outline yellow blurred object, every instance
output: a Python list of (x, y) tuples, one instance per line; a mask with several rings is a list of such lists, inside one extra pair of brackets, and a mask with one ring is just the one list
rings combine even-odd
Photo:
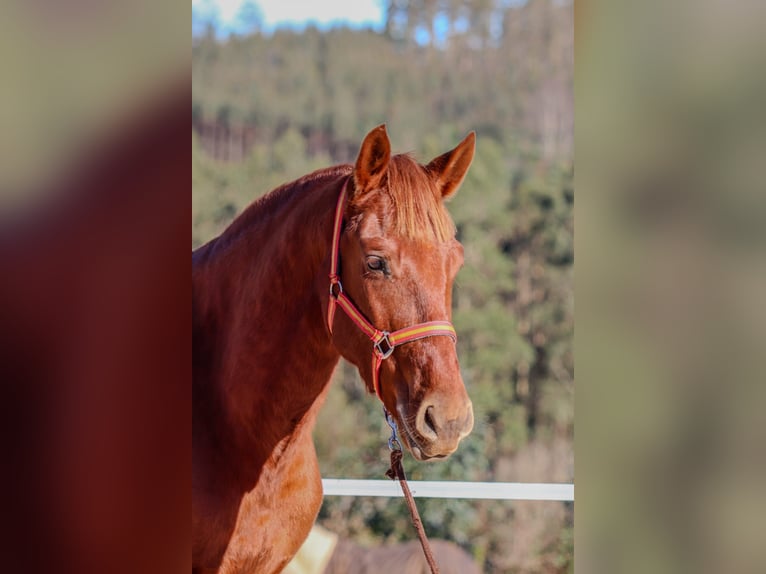
[(323, 527), (315, 525), (312, 529), (308, 537), (296, 555), (283, 571), (286, 574), (322, 574), (326, 567), (334, 551), (338, 541), (338, 536)]

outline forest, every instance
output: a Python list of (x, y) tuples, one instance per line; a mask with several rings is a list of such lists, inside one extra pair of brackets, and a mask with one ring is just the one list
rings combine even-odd
[[(453, 297), (453, 321), (458, 333), (458, 356), (477, 420), (473, 431), (448, 460), (426, 465), (404, 457), (410, 479), (533, 482), (574, 482), (574, 296), (574, 189), (573, 90), (574, 12), (572, 2), (557, 0), (504, 1), (500, 0), (386, 0), (384, 25), (375, 30), (344, 27), (262, 30), (256, 2), (244, 3), (237, 33), (221, 37), (214, 17), (193, 13), (192, 75), (193, 97), (192, 138), (193, 222), (192, 249), (215, 237), (252, 201), (279, 185), (324, 166), (353, 162), (364, 134), (385, 122), (395, 152), (412, 152), (422, 164), (454, 146), (472, 129), (477, 133), (477, 153), (463, 186), (448, 206), (465, 250), (465, 263), (456, 280)], [(428, 536), (452, 540), (468, 551), (485, 572), (569, 572), (573, 570), (573, 503), (418, 499), (418, 503)], [(314, 434), (323, 477), (381, 479), (388, 466), (387, 430), (377, 399), (367, 394), (354, 368), (341, 362)], [(337, 534), (369, 546), (415, 538), (405, 503), (381, 498), (327, 497), (317, 521)]]

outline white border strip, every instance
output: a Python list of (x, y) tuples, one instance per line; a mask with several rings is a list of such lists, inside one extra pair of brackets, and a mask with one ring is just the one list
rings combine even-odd
[[(519, 483), (497, 482), (420, 481), (407, 481), (414, 497), (480, 499), (519, 500), (574, 501), (574, 484)], [(357, 496), (404, 497), (398, 481), (384, 480), (364, 480), (323, 478), (322, 483), (325, 496)]]

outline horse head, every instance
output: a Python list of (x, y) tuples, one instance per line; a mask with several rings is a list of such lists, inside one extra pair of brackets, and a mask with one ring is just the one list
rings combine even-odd
[[(338, 247), (343, 291), (370, 323), (378, 330), (392, 333), (414, 325), (439, 323), (450, 328), (453, 281), (463, 262), (463, 248), (455, 237), (455, 227), (443, 203), (458, 190), (472, 161), (475, 148), (475, 133), (471, 133), (454, 149), (422, 166), (408, 155), (392, 155), (385, 125), (370, 131), (364, 140), (347, 186), (348, 199), (343, 212), (345, 224)], [(456, 450), (459, 442), (473, 428), (473, 409), (461, 376), (454, 337), (428, 336), (392, 348), (379, 365), (379, 375), (370, 359), (370, 340), (346, 318), (336, 323), (332, 339), (344, 357), (357, 366), (369, 389), (376, 392), (396, 421), (403, 441), (417, 460), (444, 458)]]

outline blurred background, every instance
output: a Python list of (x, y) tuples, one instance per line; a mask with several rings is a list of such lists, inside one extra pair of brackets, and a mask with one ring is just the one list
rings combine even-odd
[[(377, 125), (386, 122), (394, 152), (412, 152), (423, 163), (455, 146), (471, 129), (478, 133), (477, 154), (461, 190), (448, 206), (465, 249), (465, 265), (455, 282), (454, 316), (463, 376), (477, 416), (474, 431), (448, 461), (421, 465), (409, 458), (405, 465), (410, 479), (539, 482), (574, 482), (573, 241), (574, 14), (572, 2), (557, 0), (388, 1), (325, 3), (201, 0), (192, 4), (192, 249), (216, 236), (252, 201), (282, 183), (321, 167), (354, 161), (364, 134)], [(486, 572), (567, 572), (573, 569), (573, 505), (569, 503), (418, 499), (428, 536), (456, 542)], [(341, 363), (316, 428), (315, 439), (323, 477), (381, 479), (387, 466), (386, 427), (377, 401), (367, 394), (354, 368)], [(368, 547), (415, 538), (404, 502), (382, 498), (327, 497), (317, 522), (345, 540)]]

